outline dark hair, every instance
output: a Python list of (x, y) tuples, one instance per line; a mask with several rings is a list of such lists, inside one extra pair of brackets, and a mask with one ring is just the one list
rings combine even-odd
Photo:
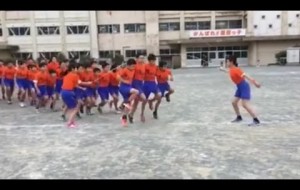
[(167, 62), (163, 61), (159, 61), (159, 67), (161, 67), (161, 68), (165, 66), (166, 64), (167, 66)]
[(104, 62), (101, 64), (102, 68), (103, 69), (110, 64), (106, 62)]
[(134, 65), (136, 64), (136, 61), (133, 59), (128, 59), (127, 62), (127, 66)]
[(112, 72), (116, 72), (117, 69), (116, 69), (118, 66), (119, 65), (115, 63), (114, 65), (113, 63), (110, 69)]
[(139, 53), (140, 54), (136, 54), (136, 58), (139, 58), (141, 56), (145, 56), (143, 54)]
[(25, 64), (25, 61), (23, 60), (17, 60), (18, 64), (19, 66), (20, 64), (20, 66)]
[(74, 69), (78, 68), (78, 64), (76, 62), (72, 61), (70, 61), (70, 65), (69, 63), (67, 70), (63, 73), (62, 72), (62, 76), (65, 76), (66, 75)]
[(45, 62), (42, 62), (40, 63), (39, 64), (40, 69), (41, 67), (45, 67), (47, 64)]
[(148, 61), (155, 61), (156, 60), (156, 56), (153, 54), (149, 54), (148, 57)]
[(51, 69), (52, 70), (49, 70), (50, 75), (51, 74), (56, 73), (56, 71)]
[(98, 68), (94, 68), (93, 71), (94, 73), (99, 72), (100, 72), (102, 71)]
[(230, 55), (225, 59), (228, 60), (230, 62), (234, 63), (232, 64), (235, 65), (237, 68), (238, 66), (238, 65), (236, 57), (234, 55)]
[(29, 64), (27, 67), (29, 70), (35, 67), (35, 68), (38, 67), (34, 64)]

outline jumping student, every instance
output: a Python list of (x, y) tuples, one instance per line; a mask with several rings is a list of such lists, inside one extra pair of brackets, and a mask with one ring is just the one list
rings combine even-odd
[(250, 86), (246, 80), (246, 79), (249, 81), (259, 89), (261, 85), (259, 83), (249, 76), (238, 67), (238, 63), (236, 61), (236, 57), (232, 55), (231, 55), (226, 59), (226, 64), (229, 68), (228, 70), (224, 68), (220, 68), (221, 70), (229, 73), (230, 77), (233, 82), (237, 87), (237, 89), (235, 93), (235, 97), (232, 103), (235, 112), (237, 116), (235, 120), (231, 121), (234, 122), (238, 122), (242, 121), (242, 119), (238, 105), (238, 101), (242, 100), (242, 105), (245, 110), (252, 116), (253, 120), (253, 122), (248, 126), (253, 126), (261, 124), (255, 113), (250, 105), (250, 101), (251, 95), (250, 90)]
[(117, 77), (117, 75), (120, 69), (119, 68), (117, 64), (114, 64), (111, 66), (110, 77), (109, 92), (112, 98), (112, 100), (108, 103), (111, 109), (114, 104), (115, 111), (116, 113), (120, 113), (120, 111), (118, 107), (119, 95), (119, 81)]
[(18, 97), (20, 104), (19, 102), (20, 107), (24, 107), (26, 106), (25, 103), (26, 94), (28, 87), (28, 79), (27, 81), (28, 73), (28, 69), (24, 61), (20, 61), (18, 64), (16, 75), (16, 81), (19, 89), (18, 92)]
[[(139, 53), (136, 57), (135, 71), (133, 83), (132, 84), (133, 88), (137, 89), (139, 92), (139, 94), (135, 100), (134, 98), (134, 102), (132, 108), (132, 109), (128, 117), (130, 123), (133, 123), (133, 120), (134, 114), (137, 108), (140, 101), (144, 102), (145, 105), (147, 101), (147, 100), (145, 95), (143, 91), (144, 78), (145, 74), (145, 65), (144, 56), (140, 54)], [(145, 120), (145, 119), (144, 115), (141, 115), (141, 121), (144, 122)]]
[(79, 110), (78, 111), (77, 101), (75, 93), (75, 88), (82, 88), (78, 85), (81, 84), (89, 84), (92, 82), (84, 82), (80, 81), (77, 72), (78, 67), (77, 64), (72, 62), (73, 63), (69, 63), (67, 72), (65, 76), (64, 76), (61, 94), (63, 102), (66, 105), (63, 116), (65, 113), (69, 113), (69, 117), (67, 125), (68, 127), (72, 128), (76, 127), (75, 122), (75, 117)]
[(12, 97), (14, 89), (14, 84), (15, 76), (17, 71), (15, 67), (14, 68), (14, 63), (12, 61), (8, 61), (7, 63), (7, 67), (5, 68), (3, 76), (4, 76), (4, 82), (6, 90), (7, 100), (8, 100), (7, 102), (8, 104), (12, 104)]
[(84, 85), (85, 89), (86, 101), (86, 114), (89, 115), (93, 115), (93, 113), (91, 111), (91, 110), (95, 105), (96, 101), (95, 96), (96, 84), (94, 83), (95, 81), (95, 76), (93, 70), (90, 65), (91, 64), (87, 64), (86, 63), (85, 68), (82, 74), (84, 79), (83, 82), (88, 83), (88, 85)]
[(133, 88), (132, 85), (132, 83), (134, 75), (134, 66), (136, 62), (134, 59), (130, 59), (127, 61), (127, 65), (125, 68), (121, 69), (117, 76), (119, 81), (121, 82), (119, 90), (124, 100), (124, 104), (125, 108), (123, 110), (123, 114), (121, 120), (123, 126), (126, 127), (127, 125), (127, 116), (131, 110), (132, 108), (130, 104), (136, 97), (137, 96), (139, 92), (138, 90)]
[(29, 96), (30, 94), (30, 105), (36, 105), (37, 101), (36, 103), (36, 98), (37, 96), (34, 83), (35, 77), (38, 72), (37, 67), (35, 64), (29, 64), (28, 67), (27, 79), (28, 81), (28, 90), (30, 91)]
[[(86, 102), (86, 97), (87, 99), (86, 92), (84, 86), (80, 85), (77, 86), (75, 90), (75, 94), (78, 102), (78, 110), (81, 111), (77, 113), (77, 116), (80, 120), (81, 116), (80, 113), (84, 113), (84, 106), (87, 105)], [(77, 72), (80, 81), (84, 81), (84, 70), (85, 72), (84, 64), (78, 64), (78, 68)]]
[(170, 70), (166, 68), (167, 64), (165, 61), (160, 61), (159, 63), (159, 67), (156, 74), (157, 79), (158, 87), (162, 95), (162, 97), (166, 96), (166, 101), (169, 102), (170, 102), (170, 95), (174, 93), (174, 91), (170, 86), (168, 82), (169, 80), (172, 81), (173, 81), (173, 77), (171, 72)]
[(110, 65), (106, 62), (102, 64), (102, 73), (99, 68), (94, 68), (95, 75), (98, 86), (98, 88), (97, 90), (99, 95), (101, 99), (101, 101), (98, 105), (98, 111), (101, 115), (102, 111), (103, 113), (102, 109), (109, 101), (109, 91), (110, 75), (109, 71), (110, 69)]
[(56, 79), (55, 90), (55, 95), (56, 100), (59, 100), (62, 84), (63, 78), (63, 73), (66, 72), (67, 68), (67, 64), (68, 60), (63, 60), (65, 61), (60, 62), (60, 66), (56, 69), (57, 81)]
[(47, 84), (49, 76), (49, 74), (47, 71), (47, 65), (43, 62), (42, 61), (39, 65), (39, 71), (36, 75), (35, 78), (34, 83), (38, 98), (38, 101), (36, 105), (36, 112), (39, 113), (39, 109), (40, 107), (44, 107), (46, 105), (48, 98), (47, 88)]
[(5, 92), (4, 77), (4, 72), (5, 68), (4, 63), (1, 59), (0, 62), (0, 83), (2, 95), (2, 99), (5, 100)]
[(50, 105), (50, 109), (53, 111), (57, 111), (55, 109), (56, 98), (54, 96), (55, 86), (57, 78), (57, 72), (54, 70), (49, 70), (48, 72), (47, 87), (46, 87), (47, 89), (48, 101)]
[[(156, 56), (153, 54), (149, 54), (148, 57), (148, 62), (150, 63), (145, 64), (145, 73), (144, 82), (143, 91), (145, 94), (147, 100), (152, 92), (155, 96), (152, 100), (148, 100), (150, 109), (153, 110), (153, 103), (156, 99), (155, 109), (154, 107), (153, 116), (156, 119), (158, 119), (158, 114), (157, 114), (159, 106), (161, 102), (161, 94), (157, 86), (156, 79), (156, 75), (158, 67), (157, 66), (155, 62), (156, 62)], [(143, 119), (144, 122), (145, 120), (144, 114), (146, 102), (143, 102), (142, 105), (142, 110), (141, 114)]]

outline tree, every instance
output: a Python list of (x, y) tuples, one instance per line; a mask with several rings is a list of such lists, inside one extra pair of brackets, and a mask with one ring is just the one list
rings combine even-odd
[(114, 64), (121, 65), (124, 61), (124, 56), (119, 54), (115, 54), (115, 57), (113, 54), (109, 54), (108, 56), (112, 63)]

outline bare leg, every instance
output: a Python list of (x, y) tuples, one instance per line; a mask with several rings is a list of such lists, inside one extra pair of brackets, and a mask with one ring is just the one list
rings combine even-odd
[(5, 88), (2, 84), (1, 88), (3, 101), (4, 99), (5, 101), (5, 95), (6, 91), (5, 93)]
[(9, 102), (13, 101), (12, 100), (11, 98), (12, 96), (12, 89), (9, 87), (7, 87), (6, 90), (8, 101)]
[(238, 105), (238, 103), (240, 100), (240, 98), (234, 97), (233, 102), (232, 100), (232, 105), (237, 116), (240, 116), (241, 115), (240, 112)]
[(166, 100), (168, 102), (170, 102), (170, 95), (174, 93), (174, 89), (170, 88), (168, 92), (168, 93), (165, 94)]
[(155, 96), (156, 101), (157, 99), (155, 106), (153, 114), (153, 116), (156, 120), (158, 118), (157, 113), (159, 106), (161, 102), (161, 94), (159, 93), (158, 92)]
[(250, 114), (252, 118), (256, 118), (257, 117), (253, 109), (250, 104), (250, 101), (248, 100), (242, 100), (242, 105), (245, 110)]

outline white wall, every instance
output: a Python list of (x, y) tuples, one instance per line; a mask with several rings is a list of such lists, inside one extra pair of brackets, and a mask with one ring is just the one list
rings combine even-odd
[[(254, 36), (265, 36), (280, 35), (281, 33), (281, 11), (253, 11), (253, 23), (249, 23), (247, 24), (251, 24), (253, 28), (253, 32)], [(269, 24), (272, 24), (272, 28), (269, 28)], [(265, 17), (265, 19), (262, 19), (263, 14)], [(280, 18), (277, 18), (277, 15), (280, 15)], [(257, 28), (254, 28), (254, 25), (257, 25)]]
[(291, 35), (300, 35), (300, 16), (298, 17), (295, 16), (298, 14), (300, 15), (300, 11), (288, 11), (288, 24), (292, 24), (292, 26), (290, 27), (288, 27), (288, 34)]

